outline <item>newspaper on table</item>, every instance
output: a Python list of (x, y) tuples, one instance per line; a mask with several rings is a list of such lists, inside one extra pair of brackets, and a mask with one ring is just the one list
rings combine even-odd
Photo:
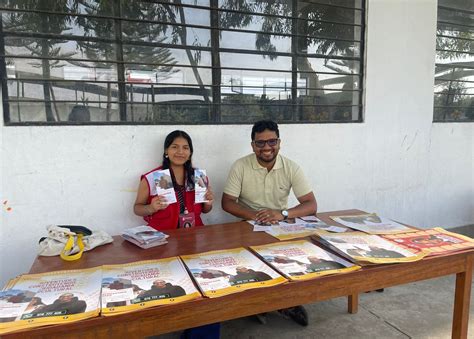
[(320, 276), (331, 274), (344, 273), (360, 269), (361, 267), (335, 255), (326, 251), (312, 243), (305, 240), (299, 240), (297, 241), (281, 242), (258, 246), (251, 246), (251, 249), (260, 255), (264, 260), (289, 279), (294, 281), (311, 279)]
[(178, 256), (164, 259), (137, 262), (128, 264), (116, 265), (106, 265), (102, 266), (103, 273), (102, 286), (102, 315), (107, 316), (129, 312), (134, 310), (147, 308), (159, 305), (177, 303), (188, 300), (199, 298), (201, 295), (194, 285), (190, 277)]
[(122, 232), (121, 236), (126, 240), (142, 248), (148, 248), (160, 245), (166, 244), (167, 242), (168, 235), (157, 230), (149, 226), (142, 225), (131, 228), (126, 229)]
[(67, 323), (98, 316), (100, 312), (100, 297), (102, 273), (100, 267), (82, 270), (59, 271), (37, 274), (23, 275), (18, 278), (12, 279), (0, 293), (0, 335), (16, 330), (54, 324)]
[(235, 249), (214, 251), (191, 255), (186, 255), (181, 257), (193, 276), (203, 294), (208, 297), (217, 297), (237, 292), (248, 289), (266, 287), (281, 284), (288, 281), (245, 248), (237, 248)]
[(395, 234), (411, 232), (416, 231), (416, 229), (400, 224), (394, 221), (376, 214), (358, 214), (360, 215), (336, 216), (331, 216), (331, 219), (343, 225), (351, 228), (357, 230), (370, 234)]
[(194, 170), (195, 196), (195, 204), (199, 203), (208, 202), (208, 201), (205, 197), (208, 187), (208, 178), (206, 174), (206, 170), (204, 169), (196, 169)]
[(159, 170), (153, 172), (153, 179), (155, 184), (156, 194), (159, 195), (164, 196), (168, 204), (175, 203), (177, 202), (172, 180), (171, 175), (169, 169)]
[(474, 239), (469, 237), (448, 231), (438, 227), (437, 228), (422, 230), (405, 234), (389, 235), (383, 235), (384, 238), (394, 242), (399, 246), (408, 249), (423, 250), (429, 252), (430, 256), (445, 254), (464, 250), (474, 248)]
[(368, 234), (361, 232), (350, 232), (334, 234), (322, 231), (317, 234), (317, 239), (341, 255), (356, 263), (363, 264), (379, 264), (390, 263), (411, 262), (420, 260), (428, 254), (428, 252), (405, 249), (379, 236)]

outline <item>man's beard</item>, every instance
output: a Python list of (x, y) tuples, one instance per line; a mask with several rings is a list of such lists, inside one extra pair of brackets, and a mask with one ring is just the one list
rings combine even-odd
[(261, 161), (265, 163), (270, 163), (274, 161), (276, 159), (278, 152), (277, 153), (276, 151), (271, 154), (272, 155), (271, 158), (266, 158), (259, 154), (257, 154), (257, 158)]

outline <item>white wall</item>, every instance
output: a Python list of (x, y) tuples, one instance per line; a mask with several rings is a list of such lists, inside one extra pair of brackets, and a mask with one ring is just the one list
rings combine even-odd
[[(282, 152), (302, 165), (313, 184), (321, 211), (355, 208), (371, 211), (420, 227), (442, 226), (447, 227), (474, 223), (473, 142), (474, 124), (433, 124), (432, 119), (436, 8), (436, 0), (368, 0), (367, 53), (365, 91), (365, 122), (361, 124), (329, 124), (281, 125)], [(207, 169), (216, 195), (220, 197), (229, 167), (234, 160), (250, 152), (250, 125), (226, 126), (118, 126), (94, 127), (0, 127), (2, 154), (0, 195), (2, 206), (0, 236), (0, 285), (16, 275), (28, 271), (34, 259), (38, 239), (45, 234), (45, 226), (49, 224), (82, 224), (117, 235), (124, 228), (141, 224), (141, 219), (133, 215), (132, 208), (140, 175), (160, 163), (164, 136), (177, 127), (189, 131), (195, 144), (194, 164)], [(234, 220), (220, 209), (220, 203), (216, 201), (213, 212), (204, 219), (208, 224)]]

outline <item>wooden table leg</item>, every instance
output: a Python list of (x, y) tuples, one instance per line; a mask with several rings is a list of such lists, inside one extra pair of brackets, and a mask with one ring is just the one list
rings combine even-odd
[(473, 268), (473, 257), (472, 255), (466, 258), (466, 271), (456, 274), (456, 281), (454, 305), (452, 333), (452, 338), (457, 339), (463, 339), (467, 338), (469, 315), (471, 288)]
[(358, 312), (358, 295), (357, 293), (348, 296), (348, 313), (354, 314)]

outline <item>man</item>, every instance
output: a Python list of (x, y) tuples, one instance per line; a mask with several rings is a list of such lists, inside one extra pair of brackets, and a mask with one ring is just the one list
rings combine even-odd
[(404, 258), (405, 256), (399, 252), (375, 246), (369, 246), (369, 251), (366, 251), (365, 256), (369, 257), (378, 258)]
[(327, 260), (312, 256), (308, 256), (307, 258), (310, 262), (311, 263), (306, 265), (307, 270), (305, 270), (309, 273), (331, 270), (337, 269), (344, 268), (344, 266), (338, 262), (332, 261)]
[(59, 315), (73, 314), (82, 313), (86, 311), (87, 306), (85, 300), (80, 300), (72, 293), (64, 293), (57, 298), (52, 304), (44, 306), (30, 313), (33, 314), (41, 314), (49, 312), (61, 312)]
[(146, 291), (141, 292), (138, 296), (141, 301), (156, 300), (160, 299), (173, 298), (186, 295), (186, 291), (180, 286), (171, 284), (159, 279), (154, 281), (150, 289)]
[(231, 285), (235, 285), (247, 283), (258, 282), (262, 281), (271, 280), (271, 277), (267, 274), (263, 272), (259, 271), (255, 271), (252, 269), (247, 268), (247, 267), (240, 266), (236, 268), (236, 275), (232, 276), (229, 278), (229, 282)]
[[(317, 203), (309, 183), (300, 167), (289, 159), (279, 154), (280, 144), (278, 125), (272, 121), (259, 121), (254, 124), (251, 134), (251, 146), (254, 152), (238, 160), (233, 164), (227, 180), (222, 198), (222, 208), (229, 213), (239, 218), (247, 220), (254, 220), (261, 223), (276, 223), (287, 219), (315, 214), (317, 209)], [(301, 305), (289, 309), (279, 310), (282, 314), (291, 318), (296, 322), (304, 326), (308, 324), (307, 313)], [(299, 204), (288, 209), (288, 199), (291, 189), (298, 200)]]

